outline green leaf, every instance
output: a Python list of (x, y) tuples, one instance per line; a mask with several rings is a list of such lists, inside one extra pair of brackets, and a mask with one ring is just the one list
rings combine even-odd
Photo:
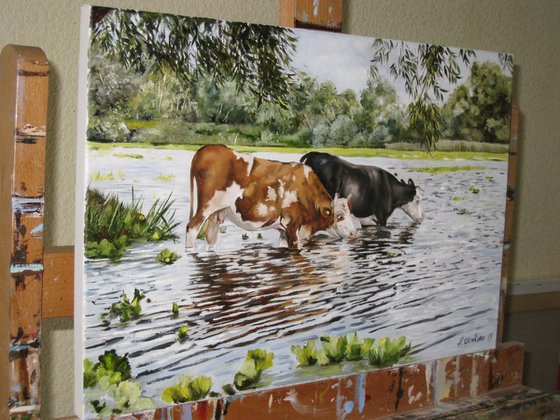
[(105, 353), (99, 357), (99, 363), (95, 365), (98, 368), (102, 368), (109, 372), (117, 372), (121, 374), (122, 380), (126, 380), (131, 378), (131, 368), (128, 360), (127, 353), (122, 357), (118, 355), (114, 349), (110, 349), (112, 350), (105, 351)]
[(234, 384), (237, 389), (242, 390), (255, 387), (257, 386), (263, 371), (273, 366), (274, 353), (261, 349), (255, 349), (253, 350), (248, 350), (246, 357), (241, 367), (234, 377)]
[(188, 325), (183, 325), (178, 328), (177, 333), (179, 340), (185, 340), (187, 337), (188, 333), (188, 329), (189, 329)]
[(210, 377), (204, 376), (198, 376), (190, 382), (189, 386), (191, 390), (191, 398), (194, 400), (199, 400), (205, 398), (209, 393), (212, 386), (212, 381)]
[(231, 396), (236, 394), (236, 391), (232, 384), (226, 384), (222, 386), (222, 389), (226, 394)]
[(96, 370), (94, 367), (94, 363), (88, 359), (84, 359), (83, 364), (83, 384), (84, 388), (90, 388), (95, 386), (97, 382), (97, 377)]
[(212, 379), (206, 376), (199, 376), (192, 379), (186, 375), (180, 375), (178, 384), (164, 389), (161, 399), (166, 402), (173, 403), (181, 403), (203, 399), (208, 395), (212, 386)]
[(156, 261), (161, 262), (167, 264), (171, 264), (178, 260), (180, 258), (176, 253), (169, 250), (169, 249), (166, 248), (156, 255)]
[(346, 336), (339, 337), (331, 336), (323, 336), (320, 338), (323, 350), (330, 363), (338, 363), (342, 361), (346, 353), (347, 344), (347, 340)]
[(141, 395), (141, 387), (137, 382), (132, 382), (124, 381), (119, 384), (116, 391), (116, 401), (119, 407), (126, 409), (130, 408), (136, 405)]
[(179, 308), (178, 304), (174, 302), (172, 305), (172, 313), (173, 317), (178, 317), (179, 312)]
[(316, 348), (315, 341), (311, 340), (306, 342), (303, 347), (298, 345), (291, 345), (291, 351), (299, 362), (299, 366), (310, 366), (316, 364), (317, 360), (317, 352)]
[(109, 241), (107, 239), (103, 239), (99, 244), (99, 252), (102, 257), (106, 257), (108, 258), (112, 256), (113, 252), (115, 249), (114, 245)]

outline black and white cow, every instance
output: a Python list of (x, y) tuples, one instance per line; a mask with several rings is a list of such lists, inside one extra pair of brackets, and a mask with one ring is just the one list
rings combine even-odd
[(396, 208), (400, 208), (417, 223), (421, 223), (424, 217), (421, 202), (421, 189), (414, 185), (413, 181), (409, 179), (408, 183), (399, 180), (393, 175), (379, 167), (353, 164), (330, 154), (321, 152), (310, 152), (303, 156), (299, 161), (311, 167), (332, 197), (336, 195), (342, 198), (347, 198), (351, 213), (362, 225), (374, 225), (385, 226), (388, 219)]

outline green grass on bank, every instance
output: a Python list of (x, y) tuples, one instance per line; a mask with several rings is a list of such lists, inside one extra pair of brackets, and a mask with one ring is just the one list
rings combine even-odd
[[(430, 160), (434, 161), (443, 160), (484, 160), (507, 161), (508, 157), (506, 153), (462, 152), (447, 152), (434, 150), (430, 153), (423, 151), (415, 151), (384, 149), (364, 148), (334, 148), (330, 147), (320, 148), (303, 148), (263, 146), (265, 147), (249, 146), (231, 145), (229, 146), (238, 151), (247, 153), (262, 152), (304, 154), (311, 151), (320, 151), (344, 157), (373, 157), (418, 160)], [(117, 147), (126, 148), (161, 149), (197, 151), (202, 145), (197, 145), (178, 144), (156, 145), (148, 143), (118, 143), (120, 142), (106, 143), (88, 141), (88, 145), (91, 150), (109, 151)]]
[(451, 172), (460, 171), (470, 171), (483, 170), (486, 168), (483, 166), (466, 165), (464, 166), (449, 166), (427, 167), (416, 167), (408, 168), (409, 171), (426, 173), (435, 174)]

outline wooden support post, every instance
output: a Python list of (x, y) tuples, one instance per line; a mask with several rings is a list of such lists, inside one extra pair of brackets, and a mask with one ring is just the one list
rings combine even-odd
[(39, 415), (39, 381), (40, 329), (42, 313), (44, 177), (47, 109), (48, 74), (49, 66), (42, 49), (9, 45), (2, 50), (0, 57), (0, 135), (1, 148), (0, 161), (2, 175), (0, 227), (1, 266), (0, 293), (0, 335), (0, 418)]
[(510, 148), (507, 181), (507, 191), (505, 215), (504, 239), (500, 288), (500, 298), (498, 318), (497, 339), (498, 346), (503, 340), (504, 320), (506, 309), (507, 285), (510, 272), (509, 268), (511, 259), (511, 245), (513, 229), (513, 217), (516, 186), (517, 159), (519, 124), (519, 108), (516, 102), (512, 108), (510, 135)]
[(343, 0), (280, 0), (280, 26), (317, 29), (338, 32), (342, 31), (343, 4)]

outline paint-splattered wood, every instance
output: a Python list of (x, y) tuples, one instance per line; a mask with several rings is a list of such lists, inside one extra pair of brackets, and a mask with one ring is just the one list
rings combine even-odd
[(435, 416), (425, 418), (440, 418), (447, 414), (448, 407), (457, 407), (459, 402), (464, 407), (478, 403), (481, 410), (480, 402), (488, 392), (519, 387), (521, 383), (524, 349), (521, 343), (507, 343), (493, 350), (403, 366), (308, 383), (210, 400), (192, 404), (177, 405), (121, 417), (140, 420), (146, 419), (177, 420), (187, 418), (194, 420), (209, 420), (218, 418), (228, 420), (256, 418), (293, 419), (325, 418), (340, 419), (372, 419), (386, 416), (408, 418), (415, 418), (418, 409), (425, 413), (437, 413), (439, 417)]
[(279, 24), (282, 26), (318, 29), (336, 32), (342, 31), (343, 5), (343, 0), (280, 0), (280, 20)]
[(32, 418), (39, 409), (39, 381), (40, 329), (42, 314), (43, 244), (44, 184), (48, 83), (48, 62), (43, 52), (37, 48), (7, 45), (0, 55), (0, 98), (0, 139), (2, 150), (2, 183), (1, 218), (2, 277), (0, 281), (0, 294), (2, 298), (1, 326), (0, 374), (2, 378), (0, 392), (0, 417), (25, 416)]

